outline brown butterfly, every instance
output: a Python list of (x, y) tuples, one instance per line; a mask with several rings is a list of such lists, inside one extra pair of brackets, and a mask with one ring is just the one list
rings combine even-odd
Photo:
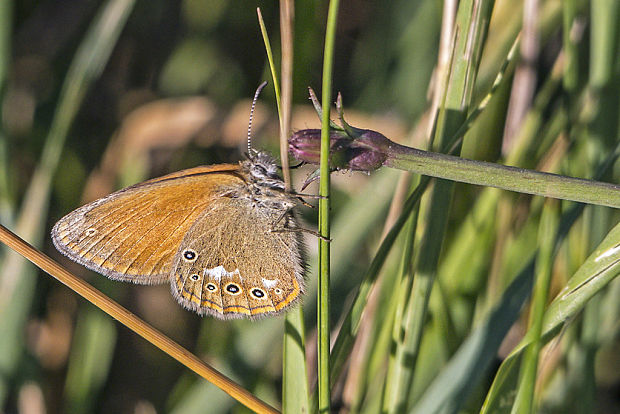
[(300, 230), (292, 209), (301, 202), (298, 196), (285, 190), (274, 160), (266, 153), (250, 150), (246, 161), (236, 164), (222, 164), (192, 168), (147, 181), (121, 190), (83, 206), (65, 216), (52, 229), (52, 240), (58, 250), (73, 260), (112, 279), (143, 284), (170, 282), (173, 295), (181, 305), (202, 315), (209, 314), (224, 319), (278, 314), (294, 304), (304, 291), (304, 271)]

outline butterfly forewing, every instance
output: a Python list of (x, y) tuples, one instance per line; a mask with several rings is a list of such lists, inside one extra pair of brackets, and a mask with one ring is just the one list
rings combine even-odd
[(169, 279), (173, 260), (185, 235), (197, 219), (221, 192), (231, 186), (242, 185), (243, 181), (236, 173), (239, 166), (226, 164), (208, 167), (199, 167), (182, 171), (142, 183), (117, 192), (79, 208), (61, 219), (52, 230), (52, 238), (57, 248), (72, 259), (111, 278), (138, 283), (159, 283)]

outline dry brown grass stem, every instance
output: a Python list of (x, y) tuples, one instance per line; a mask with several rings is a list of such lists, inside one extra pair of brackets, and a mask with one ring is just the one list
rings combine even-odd
[(212, 383), (249, 408), (259, 413), (278, 413), (278, 411), (256, 397), (236, 383), (163, 334), (81, 279), (68, 271), (49, 257), (36, 249), (0, 224), (0, 241), (30, 261), (42, 270), (49, 274), (109, 315), (208, 381)]

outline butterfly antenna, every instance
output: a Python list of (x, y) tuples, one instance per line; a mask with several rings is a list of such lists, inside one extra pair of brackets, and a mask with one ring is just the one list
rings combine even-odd
[(249, 119), (248, 132), (247, 136), (248, 154), (248, 158), (252, 158), (251, 134), (253, 116), (257, 100), (262, 90), (267, 84), (269, 82), (265, 81), (259, 85), (255, 93), (252, 103)]

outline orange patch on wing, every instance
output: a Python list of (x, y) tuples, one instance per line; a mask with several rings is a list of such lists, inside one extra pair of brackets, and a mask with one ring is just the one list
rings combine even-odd
[(234, 305), (236, 306), (227, 306), (223, 311), (224, 314), (232, 313), (239, 314), (251, 315), (250, 309), (246, 307), (238, 306)]
[(294, 288), (293, 290), (289, 295), (276, 305), (276, 311), (279, 311), (289, 304), (299, 296), (300, 292), (300, 288), (298, 283), (296, 279), (293, 279)]
[(204, 307), (212, 309), (220, 313), (226, 313), (217, 303), (207, 300), (203, 300), (195, 303), (199, 304), (202, 307)]
[(275, 312), (276, 308), (272, 305), (263, 305), (263, 306), (251, 308), (250, 311), (252, 315), (258, 315), (266, 313)]

